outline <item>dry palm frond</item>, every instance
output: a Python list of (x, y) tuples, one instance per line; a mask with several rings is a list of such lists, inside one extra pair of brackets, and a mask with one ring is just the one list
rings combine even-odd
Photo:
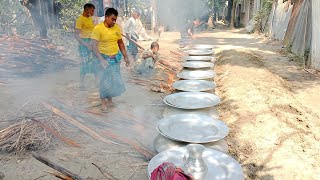
[[(0, 151), (5, 152), (14, 152), (18, 154), (21, 154), (27, 151), (43, 150), (48, 148), (52, 142), (52, 134), (40, 125), (44, 124), (49, 127), (55, 131), (60, 132), (62, 126), (61, 121), (58, 124), (59, 117), (55, 116), (49, 111), (42, 110), (42, 108), (38, 106), (34, 107), (24, 107), (24, 109), (17, 110), (17, 114), (12, 113), (7, 116), (3, 117), (2, 120), (13, 124), (9, 125), (11, 126), (1, 129), (0, 127)], [(33, 121), (32, 119), (36, 119), (38, 121)]]

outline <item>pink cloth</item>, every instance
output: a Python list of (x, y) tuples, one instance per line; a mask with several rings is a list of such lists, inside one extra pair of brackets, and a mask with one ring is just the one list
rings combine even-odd
[(193, 180), (193, 177), (186, 174), (184, 172), (181, 168), (177, 168), (174, 164), (167, 162), (165, 162), (162, 164), (154, 170), (151, 174), (151, 180)]

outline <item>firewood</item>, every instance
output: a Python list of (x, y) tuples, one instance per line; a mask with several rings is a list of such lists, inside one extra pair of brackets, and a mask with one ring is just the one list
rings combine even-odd
[(60, 179), (65, 180), (73, 180), (73, 179), (60, 173), (56, 172), (52, 172), (46, 171), (47, 173), (52, 175)]
[(43, 128), (47, 131), (51, 133), (53, 135), (67, 144), (75, 147), (82, 147), (79, 144), (68, 138), (64, 137), (57, 132), (52, 129), (46, 125), (37, 120), (33, 118), (31, 118), (31, 120), (37, 123)]
[(41, 156), (36, 154), (37, 153), (32, 153), (32, 155), (35, 159), (48, 166), (63, 174), (63, 175), (67, 176), (72, 179), (75, 180), (85, 180), (79, 176), (78, 175), (73, 173), (59, 165), (56, 164), (45, 158)]
[(108, 136), (114, 139), (116, 139), (124, 143), (128, 144), (134, 149), (142, 155), (144, 156), (147, 161), (149, 161), (154, 155), (153, 153), (146, 150), (140, 147), (140, 145), (135, 142), (125, 138), (117, 136), (118, 135), (111, 133), (113, 132), (108, 131), (104, 131), (103, 133)]

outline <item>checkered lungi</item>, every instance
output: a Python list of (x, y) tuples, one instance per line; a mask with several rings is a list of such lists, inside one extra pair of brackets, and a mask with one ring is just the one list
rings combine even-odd
[(119, 52), (117, 55), (113, 56), (109, 56), (102, 54), (101, 54), (103, 58), (107, 61), (108, 61), (108, 65), (105, 69), (101, 69), (99, 73), (100, 75), (100, 84), (99, 88), (100, 94), (100, 98), (103, 99), (119, 96), (126, 90), (124, 83), (121, 76), (120, 65), (122, 54)]
[[(81, 59), (80, 68), (80, 76), (83, 76), (87, 74), (96, 73), (97, 64), (97, 60), (94, 58), (93, 54), (94, 53), (85, 46), (81, 44), (79, 44), (78, 51), (79, 51), (79, 55)], [(91, 39), (89, 38), (82, 38), (82, 40), (88, 43), (92, 42), (91, 41)]]

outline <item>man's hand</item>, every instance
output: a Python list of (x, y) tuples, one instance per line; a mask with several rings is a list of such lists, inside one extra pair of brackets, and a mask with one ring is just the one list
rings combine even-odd
[(85, 46), (90, 50), (92, 51), (93, 49), (91, 44), (86, 44)]
[(100, 62), (103, 68), (106, 69), (108, 66), (109, 65), (107, 61), (103, 59), (101, 60), (100, 58)]
[(127, 56), (126, 58), (125, 56), (124, 60), (126, 64), (126, 67), (129, 67), (130, 66), (130, 62)]
[(152, 54), (152, 58), (155, 60), (157, 57), (157, 55), (156, 54)]

